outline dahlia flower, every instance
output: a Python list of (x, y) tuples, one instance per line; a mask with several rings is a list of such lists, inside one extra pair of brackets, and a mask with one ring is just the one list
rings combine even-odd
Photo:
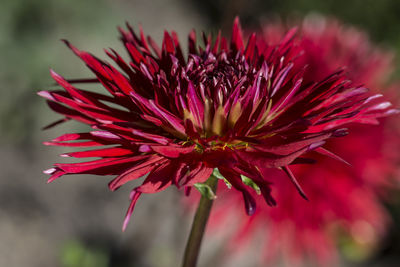
[[(367, 95), (367, 89), (349, 81), (342, 70), (327, 74), (323, 79), (305, 81), (303, 77), (307, 71), (300, 58), (302, 48), (294, 43), (295, 30), (291, 30), (276, 44), (263, 43), (262, 47), (257, 43), (264, 37), (254, 34), (245, 42), (242, 35), (239, 23), (236, 18), (230, 42), (219, 34), (213, 42), (211, 36), (203, 35), (204, 45), (197, 46), (195, 31), (189, 34), (188, 55), (183, 53), (176, 33), (165, 31), (161, 49), (151, 37), (146, 38), (142, 30), (137, 35), (128, 24), (128, 31), (120, 28), (121, 40), (130, 56), (130, 61), (125, 60), (112, 49), (105, 51), (114, 63), (113, 65), (75, 47), (66, 40), (67, 45), (87, 66), (96, 77), (86, 79), (68, 80), (51, 70), (51, 76), (63, 89), (52, 91), (42, 91), (38, 94), (47, 99), (50, 108), (64, 117), (50, 126), (69, 120), (75, 120), (90, 126), (94, 130), (80, 133), (67, 133), (44, 144), (58, 146), (94, 148), (90, 150), (67, 153), (61, 156), (80, 158), (96, 157), (100, 159), (76, 163), (57, 163), (44, 173), (51, 175), (48, 181), (53, 181), (64, 175), (77, 174), (116, 175), (109, 185), (110, 190), (115, 190), (126, 183), (145, 176), (143, 183), (133, 189), (130, 196), (131, 202), (123, 225), (125, 229), (140, 194), (158, 192), (172, 185), (189, 192), (192, 187), (205, 181), (215, 172), (235, 189), (241, 192), (248, 215), (255, 213), (256, 201), (252, 193), (253, 188), (257, 189), (269, 205), (277, 204), (271, 195), (271, 181), (266, 174), (271, 169), (279, 169), (286, 174), (298, 192), (306, 199), (305, 194), (289, 168), (290, 164), (310, 162), (303, 154), (312, 151), (338, 158), (323, 147), (327, 139), (347, 135), (344, 125), (351, 123), (377, 123), (377, 118), (393, 113), (389, 103), (380, 100), (380, 95)], [(96, 83), (105, 89), (105, 94), (77, 88), (73, 84), (86, 82)]]
[[(387, 117), (378, 126), (350, 125), (350, 135), (345, 138), (330, 140), (325, 147), (336, 154), (344, 156), (351, 166), (314, 153), (312, 157), (317, 164), (305, 165), (298, 165), (292, 168), (310, 201), (302, 203), (293, 187), (289, 186), (283, 174), (277, 170), (263, 169), (263, 177), (271, 183), (278, 207), (270, 208), (260, 204), (258, 209), (251, 218), (237, 211), (236, 206), (240, 200), (237, 194), (221, 187), (218, 193), (220, 197), (210, 222), (212, 228), (225, 227), (231, 215), (235, 218), (233, 234), (229, 249), (242, 250), (250, 240), (263, 238), (262, 260), (268, 262), (282, 260), (289, 266), (296, 266), (313, 259), (323, 267), (335, 263), (337, 259), (337, 243), (344, 234), (368, 253), (377, 242), (385, 233), (390, 218), (382, 202), (393, 187), (391, 180), (395, 175), (399, 160), (398, 153), (400, 149), (399, 132), (393, 129), (394, 121)], [(320, 79), (343, 65), (348, 76), (357, 84), (364, 84), (377, 94), (386, 91), (396, 100), (396, 94), (393, 89), (398, 89), (397, 85), (388, 83), (388, 79), (394, 70), (393, 55), (373, 46), (365, 33), (354, 28), (345, 27), (336, 21), (320, 18), (319, 21), (305, 19), (294, 42), (304, 52), (301, 58), (302, 64), (307, 64), (308, 68), (303, 76), (303, 82), (309, 83), (315, 78)], [(268, 41), (278, 44), (280, 39), (285, 35), (286, 27), (279, 23), (264, 26), (262, 36), (258, 43), (259, 47), (268, 46)], [(380, 107), (388, 105), (380, 103)]]

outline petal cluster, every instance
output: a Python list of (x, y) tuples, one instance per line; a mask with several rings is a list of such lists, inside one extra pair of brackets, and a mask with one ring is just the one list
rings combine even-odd
[[(221, 186), (219, 193), (221, 197), (211, 222), (216, 230), (220, 226), (225, 227), (230, 215), (234, 216), (236, 226), (230, 248), (244, 250), (244, 245), (250, 240), (262, 237), (265, 244), (261, 254), (263, 261), (269, 262), (284, 258), (288, 266), (297, 266), (312, 260), (322, 266), (334, 266), (337, 259), (337, 241), (344, 236), (353, 242), (355, 248), (364, 253), (369, 253), (378, 240), (383, 237), (390, 219), (382, 202), (393, 188), (393, 182), (399, 161), (398, 153), (400, 146), (399, 140), (400, 132), (395, 129), (396, 118), (385, 118), (380, 125), (370, 127), (365, 125), (351, 125), (349, 129), (351, 134), (345, 138), (331, 140), (323, 147), (342, 156), (352, 165), (350, 166), (315, 153), (311, 156), (317, 164), (293, 166), (293, 170), (310, 201), (302, 203), (294, 188), (289, 185), (283, 174), (274, 170), (265, 170), (263, 177), (272, 183), (278, 207), (273, 209), (260, 205), (256, 213), (251, 217), (245, 216), (234, 208), (241, 200), (239, 196)], [(363, 83), (375, 93), (375, 97), (380, 97), (382, 92), (388, 92), (394, 102), (398, 101), (398, 94), (392, 89), (398, 89), (398, 85), (388, 83), (388, 79), (394, 70), (393, 55), (377, 48), (370, 43), (365, 33), (355, 29), (346, 27), (336, 21), (323, 18), (311, 20), (305, 19), (295, 41), (302, 48), (303, 54), (302, 61), (309, 66), (309, 74), (305, 74), (304, 79), (311, 79), (313, 74), (317, 77), (324, 77), (341, 66), (346, 66), (345, 72), (357, 83)], [(284, 36), (286, 29), (282, 24), (264, 25), (263, 32), (264, 39), (276, 43)], [(383, 102), (370, 109), (378, 111), (390, 104)]]
[[(68, 174), (116, 175), (109, 185), (112, 191), (130, 181), (146, 176), (143, 183), (132, 190), (131, 201), (124, 224), (124, 230), (140, 194), (158, 192), (172, 185), (190, 192), (192, 185), (206, 181), (216, 168), (235, 189), (241, 192), (247, 213), (254, 214), (256, 203), (251, 188), (244, 183), (242, 177), (248, 177), (259, 189), (265, 201), (270, 205), (277, 204), (271, 195), (271, 182), (265, 175), (268, 169), (277, 168), (286, 173), (300, 194), (306, 196), (289, 168), (290, 164), (310, 162), (301, 155), (313, 150), (325, 155), (336, 156), (322, 147), (327, 139), (347, 135), (344, 125), (351, 123), (377, 123), (377, 118), (393, 113), (388, 102), (382, 102), (379, 95), (367, 95), (367, 89), (348, 80), (343, 70), (338, 70), (319, 79), (304, 79), (308, 71), (302, 59), (302, 47), (295, 43), (296, 28), (288, 31), (277, 44), (270, 44), (256, 33), (244, 41), (238, 19), (234, 23), (230, 42), (220, 34), (215, 38), (202, 34), (202, 45), (197, 44), (195, 31), (189, 33), (188, 54), (184, 56), (176, 32), (165, 32), (161, 47), (150, 37), (146, 37), (141, 29), (138, 35), (128, 24), (126, 30), (120, 28), (121, 40), (131, 58), (127, 61), (112, 49), (106, 51), (113, 64), (78, 49), (65, 40), (66, 45), (81, 59), (94, 74), (94, 78), (73, 80), (68, 80), (51, 70), (51, 75), (62, 89), (54, 91), (43, 91), (38, 94), (47, 99), (50, 108), (64, 117), (48, 127), (69, 120), (75, 120), (91, 126), (92, 131), (81, 133), (68, 133), (44, 144), (49, 145), (91, 148), (87, 150), (63, 154), (70, 157), (83, 158), (95, 157), (100, 159), (76, 163), (57, 163), (44, 173), (51, 175), (49, 182)], [(104, 94), (75, 87), (79, 83), (95, 83), (106, 89)]]

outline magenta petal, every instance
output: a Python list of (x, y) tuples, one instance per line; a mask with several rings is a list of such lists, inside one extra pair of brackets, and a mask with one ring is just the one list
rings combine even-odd
[(242, 51), (244, 47), (243, 41), (242, 32), (240, 24), (239, 19), (237, 16), (234, 21), (234, 23), (232, 33), (232, 37), (231, 48), (236, 50), (238, 51)]
[(144, 193), (155, 193), (163, 190), (167, 187), (172, 183), (171, 178), (177, 170), (176, 171), (176, 166), (167, 162), (163, 164), (165, 165), (161, 165), (157, 168), (152, 170), (145, 180), (142, 185), (137, 188), (138, 191)]
[(187, 154), (188, 154), (194, 151), (194, 145), (186, 147), (173, 145), (168, 145), (164, 146), (160, 145), (152, 145), (151, 148), (153, 151), (163, 156), (170, 158), (177, 158), (182, 155)]
[(307, 147), (312, 150), (312, 148), (316, 146), (315, 144), (323, 144), (320, 142), (322, 142), (330, 137), (331, 137), (331, 133), (327, 133), (329, 134), (320, 134), (316, 136), (309, 137), (300, 139), (301, 140), (296, 140), (292, 142), (284, 143), (268, 144), (258, 146), (257, 149), (258, 150), (265, 152), (272, 153), (280, 155), (287, 155), (295, 152), (305, 148), (306, 147)]
[(142, 193), (137, 191), (134, 189), (132, 192), (130, 199), (131, 199), (131, 202), (126, 214), (123, 224), (122, 229), (122, 231), (125, 231), (129, 222), (135, 206), (137, 201)]
[(66, 81), (63, 77), (52, 70), (50, 70), (50, 73), (54, 80), (60, 85), (64, 88), (66, 89), (66, 90), (72, 97), (85, 103), (92, 104), (96, 104), (100, 103), (97, 101), (93, 101)]
[(135, 135), (143, 137), (152, 141), (154, 141), (163, 145), (167, 145), (170, 141), (169, 139), (162, 136), (151, 134), (138, 130), (132, 130), (132, 133)]
[(177, 118), (177, 117), (165, 110), (164, 110), (151, 100), (149, 102), (151, 110), (154, 112), (161, 118), (173, 127), (175, 130), (183, 135), (185, 135), (185, 130), (183, 126), (182, 125), (182, 121)]
[(308, 200), (307, 196), (306, 195), (300, 185), (295, 177), (289, 168), (290, 167), (284, 166), (283, 165), (282, 169), (287, 175), (290, 179), (291, 181), (295, 186), (300, 195), (306, 200)]
[(266, 203), (270, 206), (276, 206), (277, 204), (277, 203), (273, 197), (272, 198), (271, 191), (271, 187), (269, 184), (265, 183), (261, 183), (257, 182), (257, 185), (260, 187), (261, 193)]
[(119, 158), (112, 157), (110, 158), (104, 158), (88, 162), (76, 163), (59, 163), (53, 164), (62, 170), (67, 173), (90, 173), (95, 174), (99, 173), (108, 174), (115, 174), (119, 169), (130, 165), (135, 162), (142, 160), (148, 156), (133, 156), (135, 157)]
[(314, 150), (320, 154), (327, 156), (344, 163), (347, 165), (351, 166), (352, 165), (345, 160), (340, 157), (332, 152), (322, 147), (320, 147)]
[(194, 116), (196, 124), (200, 127), (202, 127), (204, 118), (204, 100), (201, 100), (197, 94), (197, 93), (192, 82), (189, 82), (188, 87), (188, 104), (189, 110)]
[(43, 127), (42, 130), (46, 130), (51, 128), (57, 126), (57, 125), (67, 121), (71, 119), (67, 118), (62, 118), (64, 119), (60, 119)]
[(108, 186), (109, 186), (110, 190), (114, 191), (127, 182), (141, 177), (153, 170), (153, 169), (157, 167), (156, 163), (158, 163), (162, 162), (161, 158), (157, 156), (144, 156), (140, 159), (144, 161), (127, 170), (116, 178), (111, 181)]
[(85, 142), (75, 142), (71, 143), (59, 142), (43, 142), (44, 145), (54, 146), (58, 146), (75, 147), (86, 147), (97, 146), (101, 146), (105, 144), (103, 143), (92, 141), (87, 141)]
[(54, 142), (63, 142), (68, 141), (83, 140), (87, 139), (85, 140), (91, 139), (89, 133), (67, 133), (69, 134), (64, 134), (52, 140)]
[(236, 154), (242, 159), (256, 166), (273, 168), (280, 167), (291, 164), (294, 160), (308, 151), (308, 147), (301, 149), (292, 153), (285, 155), (277, 155), (272, 153), (262, 152), (254, 152), (248, 151), (250, 152), (237, 151)]
[[(48, 106), (54, 111), (65, 116), (66, 118), (62, 120), (68, 120), (73, 119), (81, 122), (90, 124), (95, 123), (95, 120), (92, 119), (87, 116), (76, 111), (72, 109), (65, 107), (65, 106), (55, 102), (47, 101)], [(50, 127), (54, 125), (52, 125), (51, 126), (47, 126), (48, 129)]]
[[(50, 183), (59, 178), (63, 175), (66, 174), (66, 173), (58, 168), (51, 168), (53, 169), (49, 169), (53, 171), (51, 174), (51, 176), (47, 181), (47, 183)], [(46, 174), (48, 174), (47, 172)]]
[(132, 150), (126, 149), (119, 147), (112, 147), (114, 148), (109, 148), (93, 150), (84, 151), (62, 154), (62, 156), (73, 157), (79, 158), (90, 157), (111, 157), (124, 156), (129, 155), (134, 153)]
[(183, 176), (183, 178), (179, 181), (177, 181), (177, 187), (179, 188), (182, 186), (192, 186), (196, 183), (202, 183), (206, 181), (211, 175), (213, 171), (213, 168), (205, 166), (205, 164), (201, 162), (196, 162), (198, 163), (193, 164), (190, 169), (187, 169), (188, 174)]
[(250, 193), (248, 188), (244, 185), (239, 175), (233, 172), (226, 168), (222, 167), (218, 168), (223, 176), (231, 183), (234, 188), (242, 192), (243, 198), (244, 200), (246, 213), (250, 216), (253, 215), (256, 209), (256, 203), (254, 199)]

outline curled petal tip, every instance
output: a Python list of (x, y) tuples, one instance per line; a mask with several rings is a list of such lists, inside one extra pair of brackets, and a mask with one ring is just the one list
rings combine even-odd
[(256, 209), (256, 203), (254, 199), (251, 195), (246, 192), (242, 192), (243, 193), (243, 197), (245, 204), (246, 215), (251, 216), (255, 213)]
[(46, 142), (43, 142), (41, 143), (47, 146), (51, 146), (54, 144), (52, 142), (44, 141)]
[(246, 212), (248, 216), (250, 216), (254, 215), (255, 211), (256, 211), (255, 207), (248, 206), (250, 207), (246, 208)]
[(49, 71), (52, 76), (54, 75), (59, 76), (59, 74), (57, 74), (54, 70), (50, 68)]
[(150, 146), (148, 145), (142, 145), (139, 147), (139, 151), (144, 153), (149, 152), (153, 151), (152, 150)]
[(333, 138), (334, 137), (342, 137), (348, 135), (349, 133), (347, 128), (344, 128), (336, 130), (332, 133)]
[(49, 98), (51, 96), (49, 92), (47, 91), (42, 90), (42, 91), (37, 92), (37, 96), (38, 95), (45, 98)]
[(45, 174), (49, 174), (49, 175), (53, 174), (56, 170), (56, 168), (49, 168), (51, 169), (44, 170), (43, 173)]
[(385, 114), (386, 115), (392, 115), (399, 114), (400, 113), (400, 109), (392, 109), (388, 110)]
[(308, 147), (308, 151), (310, 151), (314, 150), (319, 147), (320, 147), (326, 143), (325, 141), (322, 141), (313, 143)]

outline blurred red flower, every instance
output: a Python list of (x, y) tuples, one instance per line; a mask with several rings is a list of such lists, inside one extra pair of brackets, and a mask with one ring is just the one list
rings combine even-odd
[[(339, 155), (343, 155), (351, 166), (314, 153), (313, 157), (318, 163), (309, 165), (298, 165), (292, 168), (310, 201), (306, 202), (302, 201), (289, 184), (282, 173), (273, 169), (264, 170), (263, 175), (272, 184), (274, 196), (278, 204), (274, 209), (261, 204), (259, 209), (250, 217), (244, 215), (235, 208), (239, 196), (220, 185), (219, 198), (210, 223), (213, 229), (225, 228), (232, 215), (235, 219), (233, 234), (234, 242), (230, 242), (229, 249), (242, 249), (252, 239), (263, 238), (262, 260), (266, 262), (283, 260), (289, 266), (301, 265), (308, 260), (314, 260), (322, 266), (334, 265), (337, 259), (337, 243), (344, 234), (361, 246), (373, 246), (384, 234), (390, 218), (381, 202), (393, 188), (392, 179), (395, 175), (399, 161), (398, 151), (400, 150), (399, 133), (392, 118), (386, 118), (379, 126), (368, 127), (361, 125), (351, 125), (350, 130), (351, 134), (345, 138), (331, 140), (324, 146)], [(345, 65), (346, 74), (357, 84), (364, 84), (376, 93), (386, 92), (393, 102), (398, 101), (396, 90), (399, 86), (387, 83), (394, 70), (393, 54), (382, 50), (373, 46), (365, 33), (354, 28), (345, 27), (335, 20), (318, 17), (304, 20), (294, 43), (303, 49), (301, 60), (308, 68), (304, 75), (304, 82), (319, 79)], [(263, 28), (263, 39), (259, 40), (258, 46), (262, 48), (266, 41), (278, 44), (288, 28), (280, 23), (271, 23)], [(386, 107), (385, 103), (378, 107)]]
[[(294, 30), (289, 31), (278, 44), (258, 43), (261, 38), (252, 34), (245, 47), (238, 20), (234, 24), (230, 43), (220, 35), (213, 42), (211, 36), (203, 35), (204, 46), (197, 47), (195, 32), (189, 34), (189, 55), (184, 57), (176, 33), (165, 32), (161, 50), (150, 36), (146, 38), (141, 30), (138, 36), (128, 24), (128, 31), (120, 29), (122, 41), (131, 58), (128, 63), (113, 50), (106, 52), (120, 70), (86, 52), (81, 51), (65, 41), (75, 54), (81, 58), (95, 75), (93, 79), (67, 80), (53, 71), (51, 75), (64, 90), (43, 91), (38, 94), (47, 99), (51, 109), (63, 115), (63, 119), (49, 126), (71, 119), (87, 124), (95, 130), (90, 132), (65, 134), (45, 144), (58, 146), (83, 147), (103, 147), (92, 150), (67, 153), (62, 156), (81, 158), (100, 157), (93, 161), (74, 163), (57, 163), (44, 173), (50, 174), (49, 182), (67, 174), (117, 175), (108, 185), (112, 191), (128, 182), (147, 175), (142, 185), (133, 189), (130, 204), (123, 227), (124, 230), (141, 193), (156, 193), (172, 185), (189, 190), (197, 183), (204, 183), (216, 168), (236, 190), (240, 191), (248, 214), (254, 214), (256, 204), (251, 187), (257, 187), (268, 204), (276, 205), (271, 195), (270, 181), (266, 175), (270, 169), (278, 168), (283, 170), (304, 198), (304, 193), (289, 169), (289, 164), (309, 162), (300, 156), (307, 152), (312, 151), (330, 155), (322, 146), (328, 138), (346, 135), (348, 131), (340, 127), (351, 122), (377, 124), (377, 118), (393, 113), (388, 102), (383, 102), (375, 96), (366, 94), (367, 89), (348, 81), (343, 71), (328, 73), (323, 78), (304, 81), (305, 65), (298, 56), (300, 47), (293, 42)], [(108, 93), (102, 94), (76, 88), (73, 83), (92, 82), (103, 86)]]

